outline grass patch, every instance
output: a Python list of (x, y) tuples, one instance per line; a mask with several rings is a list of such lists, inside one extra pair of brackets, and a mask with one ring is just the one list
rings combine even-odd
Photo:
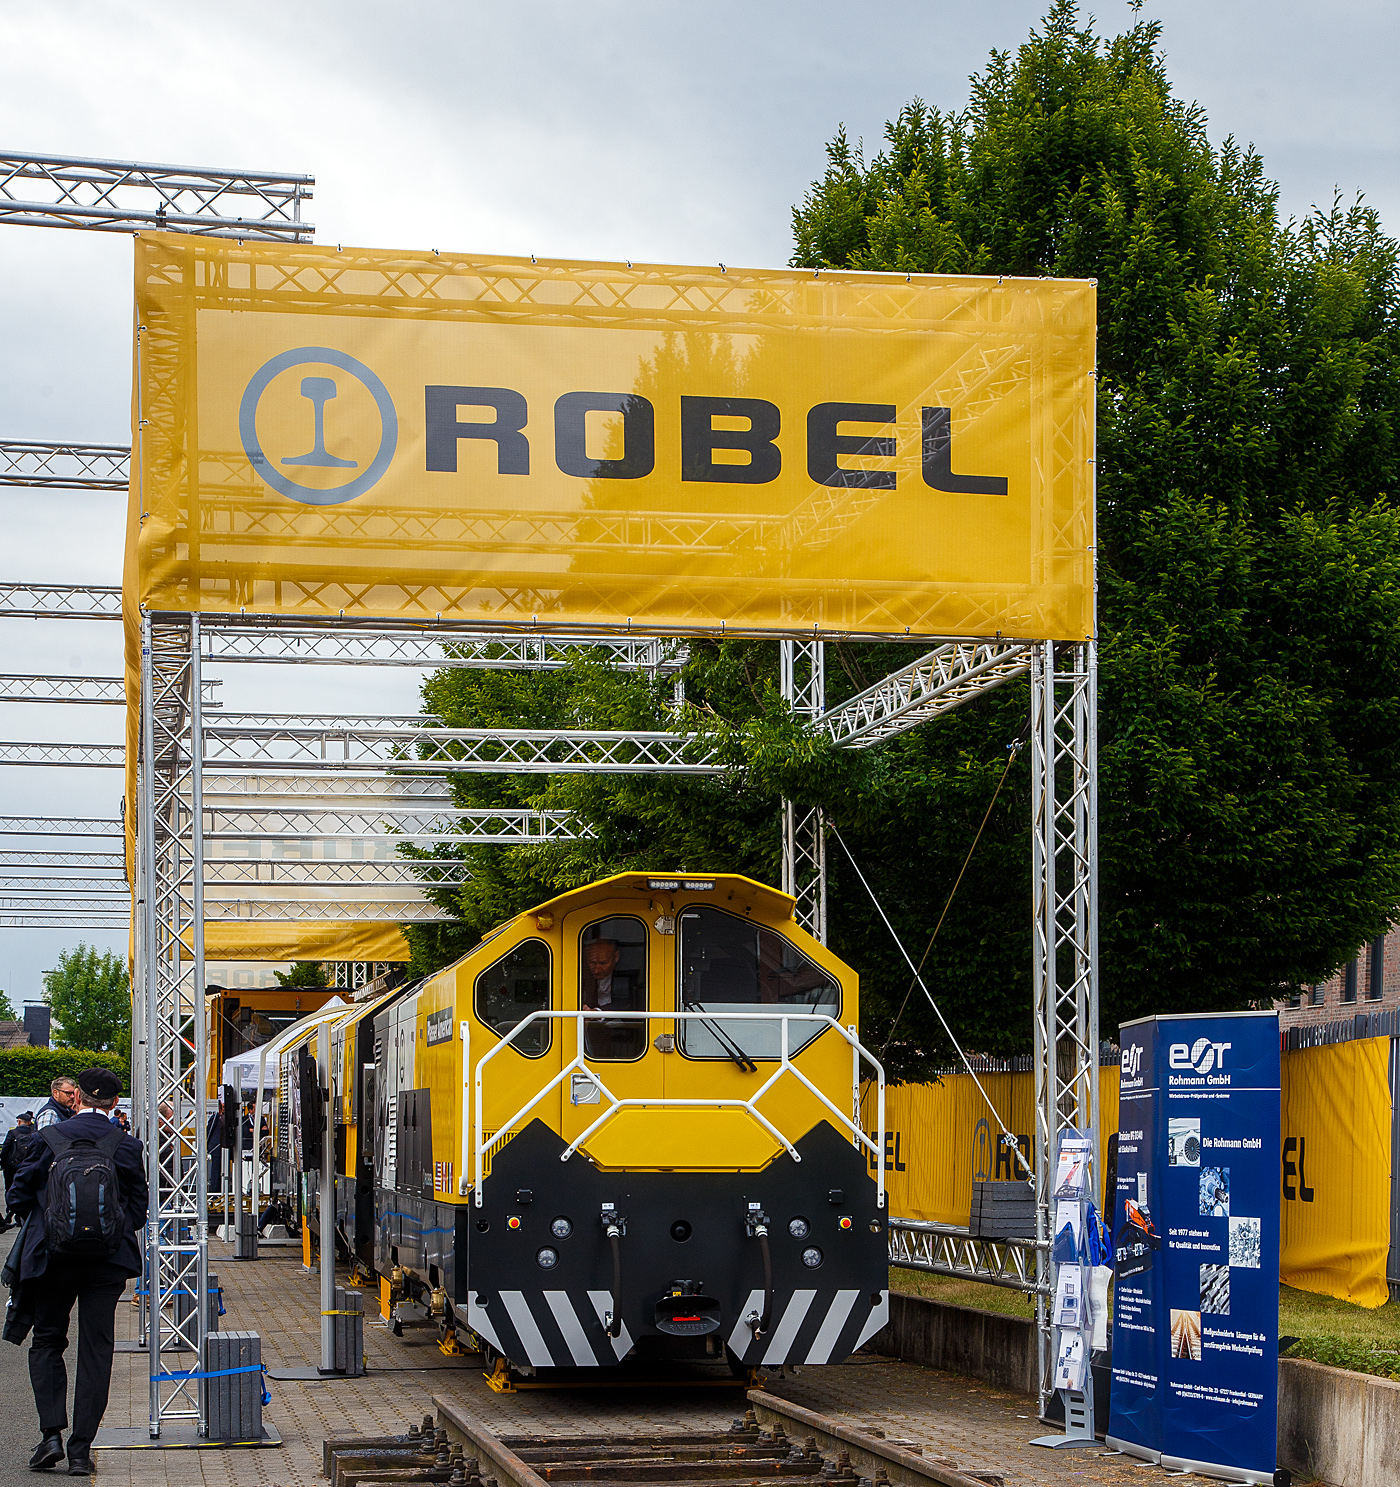
[[(1371, 1310), (1335, 1298), (1279, 1286), (1279, 1335), (1300, 1338), (1285, 1354), (1336, 1367), (1400, 1380), (1400, 1307), (1393, 1303)], [(944, 1303), (1030, 1319), (1034, 1316), (1031, 1298), (1016, 1290), (894, 1267), (890, 1272), (890, 1288), (906, 1293), (929, 1297)]]

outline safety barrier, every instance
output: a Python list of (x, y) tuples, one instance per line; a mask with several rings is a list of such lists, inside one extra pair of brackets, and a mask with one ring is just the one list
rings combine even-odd
[[(876, 1169), (878, 1207), (885, 1207), (884, 1176), (877, 1159), (884, 1146), (885, 1088), (883, 1065), (860, 1044), (854, 1028), (846, 1028), (827, 1014), (763, 1012), (616, 1012), (540, 1010), (521, 1020), (476, 1062), (474, 1071), (473, 1184), (475, 1206), (481, 1206), (485, 1160), (553, 1090), (579, 1071), (589, 1078), (609, 1103), (594, 1122), (560, 1154), (565, 1162), (619, 1110), (630, 1108), (740, 1108), (780, 1144), (795, 1161), (802, 1160), (793, 1143), (756, 1106), (786, 1073), (799, 1081), (867, 1153)], [(618, 1097), (608, 1089), (595, 1061), (589, 1061), (584, 1052), (584, 1025), (588, 1022), (680, 1022), (693, 1020), (701, 1024), (751, 1022), (781, 1025), (779, 1062), (770, 1077), (747, 1099), (720, 1098)], [(484, 1074), (486, 1066), (531, 1024), (549, 1021), (574, 1022), (576, 1055), (518, 1111), (488, 1135), (484, 1129)], [(790, 1023), (819, 1024), (821, 1031), (832, 1030), (852, 1049), (852, 1114), (843, 1113), (790, 1059)], [(877, 1101), (877, 1134), (872, 1140), (859, 1123), (862, 1064), (873, 1070)], [(469, 1043), (463, 1036), (463, 1059), (469, 1063)]]

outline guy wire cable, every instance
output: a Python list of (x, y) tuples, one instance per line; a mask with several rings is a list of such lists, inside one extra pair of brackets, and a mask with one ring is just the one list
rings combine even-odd
[[(833, 821), (831, 829), (861, 881), (901, 954), (913, 973), (916, 981), (938, 1018), (958, 1055), (995, 1118), (1003, 1134), (1011, 1139), (1012, 1145), (1016, 1144), (1014, 1133), (1009, 1130), (987, 1094), (970, 1062), (928, 989), (875, 894)], [(1035, 1187), (1033, 1170), (1025, 1179), (1030, 1187)]]
[[(1024, 737), (1018, 737), (1008, 747), (1009, 757), (984, 816), (953, 885), (915, 973), (916, 978), (923, 967), (938, 935), (992, 812), (1009, 771), (1025, 741)], [(891, 1024), (885, 1041), (880, 1050), (882, 1060), (905, 1010), (916, 983), (912, 979), (899, 1010)]]

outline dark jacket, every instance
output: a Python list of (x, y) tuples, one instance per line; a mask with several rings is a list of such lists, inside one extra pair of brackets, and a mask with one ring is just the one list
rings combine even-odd
[[(43, 1275), (49, 1259), (44, 1217), (44, 1191), (55, 1154), (47, 1141), (40, 1139), (33, 1144), (9, 1188), (8, 1199), (11, 1212), (23, 1217), (32, 1211), (32, 1216), (24, 1231), (19, 1276), (21, 1283)], [(109, 1261), (132, 1277), (142, 1273), (141, 1245), (138, 1236), (147, 1219), (148, 1192), (142, 1142), (127, 1134), (117, 1147), (114, 1156), (125, 1223), (120, 1242)], [(90, 1134), (97, 1140), (115, 1128), (103, 1113), (88, 1110), (75, 1115), (64, 1131), (69, 1135)]]
[(36, 1128), (41, 1129), (55, 1122), (46, 1118), (50, 1113), (57, 1117), (57, 1123), (65, 1122), (71, 1118), (75, 1112), (61, 1105), (50, 1096), (39, 1109), (36, 1115)]
[(27, 1150), (38, 1137), (37, 1129), (31, 1121), (28, 1125), (17, 1125), (8, 1132), (0, 1149), (0, 1169), (3, 1173), (7, 1185), (12, 1182)]

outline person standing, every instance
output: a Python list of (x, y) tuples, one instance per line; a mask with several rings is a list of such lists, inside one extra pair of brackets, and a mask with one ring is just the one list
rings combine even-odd
[(78, 1106), (78, 1084), (69, 1076), (60, 1076), (52, 1081), (50, 1098), (41, 1106), (35, 1123), (39, 1130), (64, 1122), (71, 1118)]
[(7, 1195), (6, 1212), (0, 1223), (0, 1233), (8, 1229), (14, 1221), (8, 1202), (8, 1192), (17, 1171), (37, 1135), (33, 1111), (23, 1111), (17, 1117), (17, 1122), (0, 1145), (0, 1170), (4, 1177)]
[[(28, 1217), (17, 1275), (34, 1322), (28, 1365), (43, 1437), (28, 1464), (35, 1469), (51, 1468), (64, 1460), (62, 1433), (68, 1426), (68, 1382), (64, 1359), (73, 1304), (78, 1303), (79, 1332), (73, 1422), (67, 1445), (68, 1474), (92, 1475), (91, 1444), (107, 1405), (113, 1356), (115, 1309), (128, 1279), (141, 1274), (142, 1262), (137, 1235), (146, 1222), (148, 1194), (142, 1144), (110, 1119), (121, 1089), (113, 1071), (98, 1067), (82, 1071), (77, 1082), (79, 1113), (42, 1129), (10, 1187), (13, 1212)], [(119, 1203), (110, 1203), (114, 1186)]]

